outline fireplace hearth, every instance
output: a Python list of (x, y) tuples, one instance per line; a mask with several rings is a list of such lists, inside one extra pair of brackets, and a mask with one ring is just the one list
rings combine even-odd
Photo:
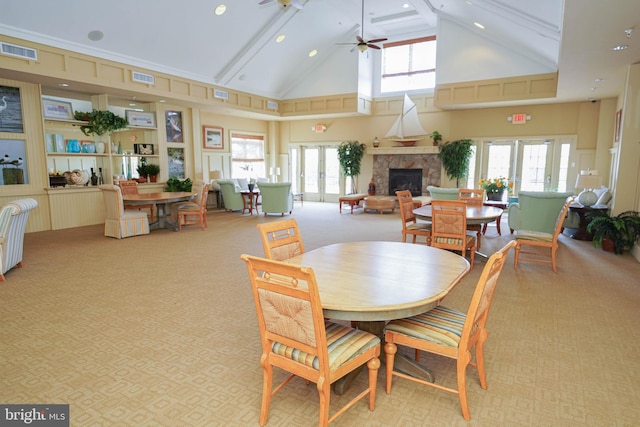
[(412, 196), (421, 196), (422, 192), (422, 169), (416, 168), (404, 168), (400, 169), (396, 168), (389, 168), (389, 195), (395, 196), (395, 191), (407, 190), (411, 191)]

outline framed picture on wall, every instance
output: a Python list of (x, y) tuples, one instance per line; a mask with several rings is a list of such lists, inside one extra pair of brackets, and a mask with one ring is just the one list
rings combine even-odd
[(179, 111), (171, 111), (167, 110), (165, 113), (166, 125), (166, 134), (168, 142), (183, 142), (182, 119), (182, 113)]
[(135, 127), (156, 128), (156, 120), (155, 113), (151, 112), (143, 112), (132, 110), (126, 110), (125, 114), (127, 121), (131, 127)]
[(73, 120), (74, 116), (72, 108), (72, 104), (69, 102), (55, 100), (49, 99), (42, 99), (43, 111), (43, 115), (45, 119), (50, 119)]
[(205, 149), (223, 149), (224, 145), (223, 128), (221, 127), (207, 126), (203, 126), (203, 143)]
[(183, 179), (185, 176), (184, 153), (184, 148), (176, 148), (170, 147), (167, 148), (168, 160), (168, 173), (170, 178), (176, 178)]
[(0, 110), (1, 114), (0, 119), (0, 132), (23, 133), (23, 121), (21, 104), (20, 89), (15, 87), (0, 86)]

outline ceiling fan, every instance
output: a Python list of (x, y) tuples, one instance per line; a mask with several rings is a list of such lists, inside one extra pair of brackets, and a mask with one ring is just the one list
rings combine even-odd
[(273, 2), (276, 1), (285, 9), (291, 6), (295, 7), (295, 8), (300, 10), (304, 7), (303, 6), (299, 1), (300, 0), (263, 0), (258, 3), (260, 5), (265, 5)]
[(382, 49), (374, 43), (382, 42), (387, 40), (387, 38), (381, 38), (369, 40), (364, 40), (364, 0), (362, 0), (361, 30), (361, 35), (356, 35), (356, 43), (336, 43), (339, 45), (355, 45), (351, 50), (352, 51), (357, 48), (360, 52), (365, 52), (369, 48), (378, 49)]

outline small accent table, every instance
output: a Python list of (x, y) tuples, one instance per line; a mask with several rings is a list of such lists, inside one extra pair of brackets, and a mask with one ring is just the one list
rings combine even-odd
[[(508, 202), (504, 201), (493, 201), (487, 200), (483, 202), (483, 206), (487, 206), (500, 208), (504, 210), (508, 208)], [(501, 227), (500, 229), (501, 218), (501, 214), (496, 220), (496, 226), (498, 234), (501, 236)], [(487, 228), (487, 224), (486, 222), (483, 226), (482, 232), (483, 236), (486, 232)]]
[(258, 214), (258, 208), (257, 210), (258, 202), (258, 198), (261, 192), (255, 191), (242, 191), (241, 193), (243, 201), (243, 209), (242, 213), (244, 214), (247, 209), (252, 216), (253, 210), (256, 210), (256, 214)]
[(601, 205), (595, 205), (590, 207), (586, 207), (579, 204), (576, 204), (569, 207), (570, 212), (575, 212), (579, 217), (579, 226), (577, 231), (569, 237), (577, 240), (592, 241), (594, 237), (589, 233), (588, 233), (586, 228), (588, 224), (587, 213), (594, 212), (607, 212), (609, 206)]

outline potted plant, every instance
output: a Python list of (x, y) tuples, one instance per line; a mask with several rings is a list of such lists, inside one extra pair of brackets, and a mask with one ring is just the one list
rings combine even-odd
[(456, 179), (456, 187), (460, 187), (460, 178), (468, 176), (469, 160), (472, 155), (472, 139), (462, 139), (448, 142), (439, 146), (439, 157), (446, 172), (448, 177), (451, 179)]
[(165, 191), (172, 192), (190, 192), (192, 188), (192, 182), (189, 177), (183, 180), (178, 178), (174, 177), (168, 179), (165, 187)]
[(352, 177), (351, 183), (352, 185), (351, 194), (357, 193), (357, 187), (356, 178), (360, 173), (362, 156), (363, 158), (366, 144), (362, 144), (357, 141), (343, 141), (338, 148), (338, 156), (341, 167), (345, 176)]
[(81, 131), (87, 136), (94, 135), (102, 135), (106, 133), (110, 134), (117, 130), (127, 127), (128, 123), (126, 119), (106, 110), (98, 110), (94, 109), (90, 112), (75, 111), (74, 116), (76, 120), (88, 122), (87, 123), (79, 126)]
[(434, 130), (430, 135), (433, 141), (433, 146), (438, 146), (439, 144), (442, 140), (442, 135), (436, 130)]
[(640, 213), (636, 211), (626, 211), (614, 216), (612, 216), (605, 212), (600, 211), (589, 215), (591, 219), (587, 227), (587, 231), (593, 235), (593, 242), (596, 247), (603, 247), (606, 251), (607, 240), (612, 241), (614, 253), (621, 254), (626, 250), (630, 250), (637, 240), (640, 235)]
[(149, 177), (151, 182), (155, 182), (157, 181), (157, 177), (160, 171), (160, 169), (159, 165), (152, 163), (150, 163), (146, 165), (146, 171)]
[(489, 200), (499, 201), (503, 200), (503, 195), (506, 189), (510, 193), (513, 186), (513, 182), (503, 176), (498, 178), (488, 179), (481, 179), (479, 183), (480, 187), (486, 191), (488, 201)]

